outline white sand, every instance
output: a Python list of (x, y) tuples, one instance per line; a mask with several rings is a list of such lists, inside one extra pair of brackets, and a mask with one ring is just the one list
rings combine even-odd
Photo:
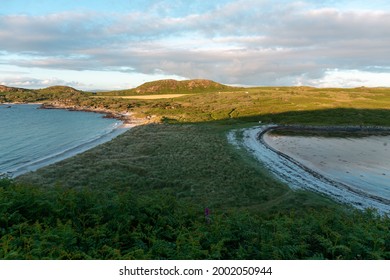
[(287, 136), (274, 136), (266, 133), (262, 136), (265, 143), (284, 154), (289, 156), (318, 173), (354, 188), (376, 196), (383, 197), (390, 200), (390, 146), (386, 145), (390, 142), (390, 136), (373, 136), (358, 138), (343, 138)]
[(305, 189), (325, 194), (340, 202), (352, 205), (360, 209), (369, 208), (376, 208), (381, 213), (390, 213), (390, 203), (388, 199), (367, 193), (363, 190), (356, 189), (334, 179), (323, 175), (319, 173), (291, 157), (280, 152), (266, 144), (259, 136), (265, 131), (277, 125), (269, 125), (267, 126), (260, 126), (242, 130), (231, 131), (228, 135), (228, 141), (236, 147), (244, 149), (249, 152), (266, 167), (278, 178), (289, 185), (293, 189)]

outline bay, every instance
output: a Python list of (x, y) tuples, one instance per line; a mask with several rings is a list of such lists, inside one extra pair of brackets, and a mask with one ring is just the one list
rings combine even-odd
[(61, 160), (87, 150), (95, 146), (110, 140), (127, 130), (122, 125), (121, 121), (114, 119), (103, 118), (102, 114), (88, 112), (61, 110), (53, 109), (51, 110), (39, 109), (40, 105), (36, 104), (23, 104), (13, 105), (4, 104), (0, 106), (0, 174), (6, 174), (7, 176), (14, 177), (30, 171), (33, 171), (41, 167)]

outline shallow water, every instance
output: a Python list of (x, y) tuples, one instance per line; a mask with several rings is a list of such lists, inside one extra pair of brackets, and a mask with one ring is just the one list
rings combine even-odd
[(24, 105), (0, 105), (0, 174), (4, 173), (10, 176), (16, 176), (31, 171), (89, 149), (99, 144), (109, 140), (125, 131), (119, 128), (123, 123), (114, 119), (105, 119), (102, 114), (95, 113), (61, 110), (48, 110), (38, 109), (39, 105), (26, 104)]
[(357, 138), (312, 137), (290, 136), (274, 136), (267, 133), (263, 136), (264, 141), (273, 148), (287, 155), (320, 174), (328, 178), (340, 182), (358, 190), (363, 191), (369, 194), (385, 198), (390, 199), (390, 136), (373, 136)]

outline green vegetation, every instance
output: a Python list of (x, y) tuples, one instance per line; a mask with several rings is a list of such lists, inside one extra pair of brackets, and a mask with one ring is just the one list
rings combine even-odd
[[(360, 211), (336, 203), (320, 194), (303, 191), (293, 191), (270, 175), (267, 170), (247, 153), (228, 144), (226, 134), (229, 130), (257, 125), (259, 121), (298, 124), (337, 125), (390, 125), (390, 89), (324, 89), (283, 87), (279, 88), (222, 89), (217, 91), (205, 89), (196, 94), (165, 100), (135, 100), (108, 98), (90, 98), (90, 93), (63, 91), (46, 102), (60, 102), (91, 108), (103, 108), (118, 111), (130, 111), (141, 117), (155, 115), (166, 123), (138, 126), (111, 141), (77, 156), (19, 177), (14, 180), (0, 179), (0, 259), (390, 259), (390, 220), (388, 216), (378, 216), (374, 210)], [(211, 212), (211, 223), (206, 221), (204, 214), (206, 206)], [(49, 90), (40, 94), (47, 96), (55, 95)], [(5, 98), (12, 99), (10, 94), (0, 93)]]
[(182, 94), (189, 94), (198, 93), (213, 92), (231, 90), (239, 90), (240, 88), (231, 87), (209, 80), (205, 80), (201, 79), (193, 80), (176, 81), (176, 80), (169, 79), (167, 80), (162, 80), (150, 82), (145, 83), (133, 89), (127, 90), (112, 91), (100, 93), (102, 95), (122, 96), (131, 95), (167, 94), (174, 92)]
[(58, 187), (46, 189), (30, 186), (20, 186), (12, 184), (7, 187), (0, 187), (0, 218), (1, 234), (0, 259), (7, 259), (325, 259), (390, 259), (390, 219), (381, 218), (369, 211), (362, 213), (355, 211), (347, 212), (328, 209), (284, 212), (280, 213), (255, 213), (244, 210), (211, 213), (211, 223), (206, 222), (201, 208), (197, 204), (178, 200), (174, 194), (157, 190), (150, 192), (148, 196), (135, 196), (129, 189), (118, 192), (110, 190), (97, 192), (87, 189), (70, 189)]
[[(58, 106), (73, 106), (93, 110), (110, 110), (118, 112), (132, 112), (137, 117), (156, 116), (167, 122), (201, 122), (226, 121), (231, 124), (253, 121), (289, 123), (324, 124), (390, 125), (388, 110), (390, 106), (390, 89), (386, 88), (325, 89), (319, 89), (307, 87), (278, 87), (236, 88), (225, 86), (208, 80), (196, 80), (182, 81), (164, 80), (144, 84), (137, 88), (121, 92), (111, 92), (112, 97), (106, 92), (94, 94), (80, 91), (67, 87), (53, 87), (45, 89), (25, 92), (0, 91), (0, 102), (41, 102)], [(175, 98), (159, 100), (143, 100), (115, 98), (115, 95), (130, 96), (136, 94), (181, 94), (192, 93), (189, 95)], [(94, 98), (101, 95), (103, 98)]]
[(70, 87), (64, 86), (55, 86), (42, 89), (35, 90), (31, 90), (15, 88), (5, 87), (3, 85), (3, 89), (0, 92), (0, 102), (15, 102), (19, 103), (40, 102), (56, 101), (57, 102), (66, 102), (70, 103), (73, 102), (77, 102), (80, 100), (88, 98), (92, 94), (85, 92)]
[(288, 87), (284, 88), (253, 88), (237, 91), (228, 91), (216, 93), (201, 94), (156, 102), (146, 101), (135, 108), (135, 112), (146, 115), (159, 115), (172, 122), (205, 122), (225, 120), (233, 120), (273, 122), (289, 123), (324, 124), (356, 124), (360, 125), (371, 124), (390, 124), (387, 118), (390, 104), (390, 89), (311, 89), (296, 87)]

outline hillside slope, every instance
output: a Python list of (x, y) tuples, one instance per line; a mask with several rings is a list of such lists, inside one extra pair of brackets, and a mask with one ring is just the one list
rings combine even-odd
[(24, 103), (35, 102), (58, 101), (72, 99), (85, 96), (88, 96), (89, 93), (66, 86), (53, 86), (41, 89), (31, 89), (17, 88), (0, 85), (0, 103), (9, 102)]
[(173, 92), (177, 92), (179, 91), (184, 93), (187, 92), (212, 91), (221, 90), (225, 90), (233, 87), (231, 87), (209, 80), (199, 79), (194, 80), (186, 80), (182, 81), (172, 80), (162, 80), (144, 83), (144, 84), (134, 89), (133, 91), (138, 94), (153, 94)]
[(0, 93), (6, 93), (10, 92), (15, 93), (28, 93), (33, 92), (32, 90), (21, 88), (13, 87), (9, 87), (4, 85), (0, 85)]
[(159, 80), (145, 83), (135, 88), (126, 90), (111, 91), (102, 93), (100, 94), (105, 95), (139, 95), (146, 94), (144, 95), (165, 94), (186, 94), (206, 92), (226, 91), (227, 90), (237, 90), (238, 88), (225, 85), (216, 82), (211, 80), (203, 79), (199, 79), (187, 80), (179, 81), (171, 79), (167, 79), (165, 80)]
[(82, 93), (82, 91), (68, 86), (53, 86), (45, 88), (36, 90), (36, 91), (40, 93), (57, 94), (73, 94)]

